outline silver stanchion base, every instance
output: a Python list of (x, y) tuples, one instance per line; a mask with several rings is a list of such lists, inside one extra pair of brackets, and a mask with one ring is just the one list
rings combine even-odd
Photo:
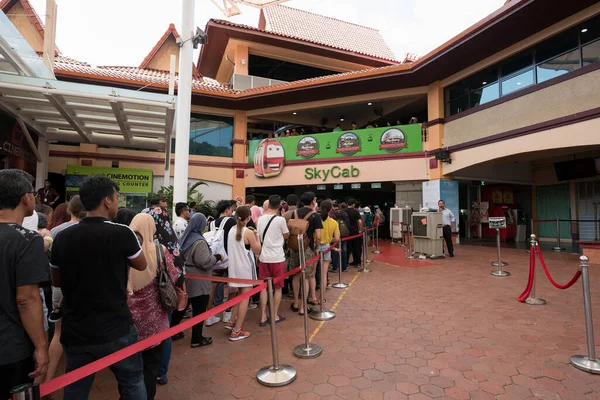
[(547, 303), (546, 300), (540, 298), (536, 298), (528, 297), (525, 301), (526, 304), (533, 305), (544, 305)]
[(443, 259), (446, 257), (442, 254), (439, 255), (433, 254), (427, 257), (430, 259)]
[(306, 344), (302, 344), (295, 347), (293, 353), (297, 358), (308, 359), (313, 359), (318, 357), (322, 354), (323, 350), (320, 345), (314, 343), (310, 343), (308, 348)]
[(571, 357), (570, 361), (575, 367), (586, 372), (596, 374), (600, 374), (600, 362), (597, 360), (591, 360), (586, 356), (576, 355)]
[(335, 318), (336, 313), (332, 311), (322, 310), (324, 311), (315, 310), (310, 313), (309, 312), (309, 317), (314, 320), (323, 321), (328, 321)]
[(345, 283), (334, 283), (336, 284), (332, 284), (333, 289), (334, 288), (343, 289), (349, 287), (349, 284)]
[(257, 372), (257, 379), (259, 383), (265, 386), (274, 387), (278, 387), (287, 385), (293, 382), (296, 378), (297, 374), (296, 369), (289, 365), (281, 364), (278, 369), (272, 366), (268, 366), (261, 369)]
[(383, 253), (379, 250), (375, 250), (371, 253), (376, 254), (380, 254)]
[[(495, 262), (491, 262), (491, 265), (495, 267), (498, 267), (499, 266), (497, 261), (493, 261)], [(506, 262), (503, 262), (503, 261), (501, 262), (503, 267), (510, 265)]]
[(359, 272), (363, 272), (370, 273), (372, 270), (367, 267), (369, 266), (367, 266), (363, 267), (363, 268), (359, 270)]
[(554, 247), (553, 249), (552, 247), (552, 251), (557, 252), (564, 252), (565, 250), (565, 248), (558, 247)]
[(372, 263), (373, 261), (369, 259), (367, 259), (366, 262), (368, 263)]
[(491, 275), (499, 277), (505, 277), (510, 276), (510, 273), (506, 271), (500, 270), (495, 270), (491, 272)]

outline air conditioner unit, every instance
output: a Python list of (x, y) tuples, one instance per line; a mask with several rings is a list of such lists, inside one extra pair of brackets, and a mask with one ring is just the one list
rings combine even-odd
[(431, 240), (438, 239), (443, 236), (442, 229), (442, 212), (420, 212), (412, 214), (412, 226), (413, 236), (416, 238), (427, 238)]
[(401, 224), (410, 224), (411, 222), (412, 209), (409, 207), (399, 208), (395, 207), (390, 209), (390, 231), (392, 235), (392, 239), (401, 239), (404, 231), (406, 233), (407, 227)]

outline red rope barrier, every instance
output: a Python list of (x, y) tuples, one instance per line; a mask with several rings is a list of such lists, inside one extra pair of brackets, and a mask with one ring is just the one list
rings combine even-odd
[(540, 249), (539, 245), (537, 245), (536, 248), (538, 252), (541, 264), (550, 282), (557, 288), (562, 289), (566, 289), (570, 287), (575, 283), (576, 283), (579, 278), (581, 275), (581, 271), (578, 269), (574, 276), (571, 279), (567, 284), (563, 285), (560, 284), (555, 281), (550, 274), (548, 269), (547, 268)]
[(342, 237), (342, 241), (346, 241), (356, 238), (361, 237), (364, 235), (361, 233), (354, 235), (343, 238)]
[(185, 278), (200, 280), (211, 281), (213, 282), (232, 283), (259, 285), (265, 282), (261, 280), (256, 280), (236, 278), (231, 278), (212, 276), (207, 276), (195, 274), (185, 274)]
[(155, 335), (127, 347), (84, 366), (40, 385), (40, 396), (43, 397), (49, 394), (57, 391), (73, 383), (112, 365), (132, 355), (142, 351), (152, 346), (205, 320), (252, 296), (267, 287), (267, 283), (262, 283), (261, 285), (214, 308)]
[(532, 290), (533, 286), (535, 270), (535, 250), (531, 247), (530, 254), (530, 266), (527, 285), (525, 289), (518, 297), (518, 301), (524, 303), (529, 296)]

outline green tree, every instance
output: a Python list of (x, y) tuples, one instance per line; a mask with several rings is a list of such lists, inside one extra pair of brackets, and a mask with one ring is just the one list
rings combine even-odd
[[(162, 186), (157, 192), (149, 194), (146, 200), (150, 200), (153, 198), (160, 197), (165, 198), (168, 206), (167, 209), (170, 217), (172, 217), (171, 213), (174, 206), (174, 189), (173, 185), (166, 187)], [(202, 193), (198, 191), (198, 187), (203, 186), (201, 185), (210, 186), (205, 182), (200, 181), (193, 183), (188, 183), (187, 188), (187, 203), (194, 201), (199, 205), (203, 202), (204, 196)]]

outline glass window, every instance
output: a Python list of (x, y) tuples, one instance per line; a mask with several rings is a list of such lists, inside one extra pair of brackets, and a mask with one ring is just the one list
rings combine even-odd
[(502, 91), (503, 96), (522, 89), (533, 84), (534, 84), (534, 77), (533, 68), (507, 79), (503, 81), (501, 85)]
[(462, 96), (468, 94), (468, 87), (467, 83), (464, 79), (463, 81), (458, 82), (447, 88), (445, 93), (446, 101), (450, 101), (451, 100)]
[(204, 155), (208, 156), (233, 157), (233, 150), (231, 142), (233, 138), (233, 118), (198, 114), (192, 113), (190, 124), (190, 140), (189, 155)]
[(501, 76), (508, 76), (516, 72), (533, 65), (533, 56), (531, 50), (527, 50), (514, 56), (505, 61), (501, 66)]
[(585, 22), (580, 25), (580, 29), (581, 45), (585, 44), (600, 38), (600, 15), (596, 16), (596, 17), (589, 20)]
[(562, 55), (537, 66), (537, 81), (540, 83), (552, 78), (559, 76), (577, 69), (580, 67), (580, 60), (579, 49), (576, 49), (568, 53)]
[(487, 86), (476, 90), (471, 92), (470, 97), (470, 107), (474, 107), (478, 105), (484, 104), (493, 100), (499, 98), (499, 85), (497, 82)]
[(600, 40), (591, 43), (583, 47), (582, 51), (583, 57), (583, 64), (584, 66), (592, 63), (600, 61)]
[(575, 28), (570, 30), (566, 31), (559, 34), (538, 44), (535, 49), (536, 51), (536, 64), (553, 58), (568, 51), (578, 47), (578, 32)]
[(498, 66), (493, 66), (493, 67), (479, 72), (469, 78), (465, 79), (468, 83), (469, 89), (472, 90), (477, 89), (490, 84), (498, 80)]
[(469, 108), (469, 106), (468, 95), (455, 99), (451, 100), (449, 104), (449, 115), (453, 115), (461, 112), (464, 111)]

